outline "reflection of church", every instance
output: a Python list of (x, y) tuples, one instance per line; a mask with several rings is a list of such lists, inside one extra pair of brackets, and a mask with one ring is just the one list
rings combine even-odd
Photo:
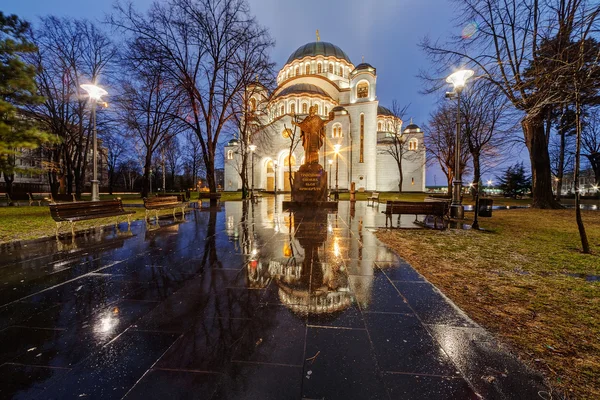
[[(331, 184), (335, 186), (335, 163), (329, 163), (334, 157), (334, 146), (339, 143), (339, 187), (344, 190), (350, 187), (349, 182), (354, 181), (358, 190), (398, 191), (399, 177), (396, 162), (387, 151), (393, 141), (394, 135), (399, 135), (404, 142), (403, 173), (403, 191), (425, 191), (425, 155), (422, 130), (412, 123), (403, 130), (401, 120), (393, 116), (389, 110), (379, 105), (376, 94), (377, 77), (375, 68), (364, 62), (355, 67), (344, 51), (330, 43), (317, 41), (299, 47), (289, 58), (277, 77), (277, 88), (271, 93), (258, 83), (248, 87), (249, 107), (253, 115), (256, 132), (251, 140), (256, 146), (254, 162), (254, 184), (256, 188), (273, 191), (276, 184), (279, 191), (289, 191), (289, 152), (290, 142), (288, 129), (292, 129), (292, 114), (297, 115), (301, 121), (307, 114), (311, 106), (317, 106), (317, 114), (326, 120), (331, 110), (335, 117), (325, 128), (326, 139), (318, 161), (330, 174)], [(241, 189), (241, 180), (238, 173), (240, 160), (239, 149), (242, 144), (236, 140), (231, 140), (225, 148), (225, 191), (235, 191)], [(291, 156), (291, 172), (295, 172), (304, 161), (304, 149), (298, 144)]]

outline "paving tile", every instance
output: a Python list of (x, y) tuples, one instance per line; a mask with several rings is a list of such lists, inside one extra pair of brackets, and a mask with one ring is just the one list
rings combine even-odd
[(212, 399), (243, 400), (295, 400), (301, 397), (302, 369), (300, 366), (287, 366), (257, 363), (233, 363), (226, 375), (222, 380), (220, 385)]
[(352, 298), (347, 299), (351, 303), (346, 307), (338, 311), (333, 312), (313, 313), (309, 314), (307, 318), (307, 322), (309, 325), (330, 327), (342, 327), (358, 329), (364, 329), (365, 325), (363, 317), (358, 305), (354, 302)]
[(250, 320), (243, 319), (215, 318), (213, 319), (198, 319), (188, 332), (178, 339), (156, 364), (156, 368), (203, 371), (222, 371), (229, 366), (234, 347), (241, 338), (246, 327), (251, 324)]
[(388, 399), (384, 386), (382, 376), (377, 365), (367, 332), (365, 330), (309, 328), (307, 333), (306, 356), (303, 372), (302, 396), (308, 398), (345, 399)]
[(421, 283), (415, 282), (401, 282), (395, 281), (394, 285), (398, 290), (407, 300), (411, 307), (423, 322), (427, 324), (440, 324), (445, 325), (475, 327), (475, 325), (464, 313), (452, 304), (432, 285), (425, 282)]
[(387, 277), (392, 281), (420, 281), (422, 282), (426, 280), (416, 271), (415, 271), (413, 267), (408, 264), (404, 262), (376, 262), (377, 267), (384, 272)]
[(75, 368), (61, 379), (58, 380), (41, 395), (46, 398), (74, 399), (84, 397), (93, 398), (120, 398), (125, 395), (170, 346), (178, 335), (168, 333), (127, 331), (107, 345), (97, 354)]
[(397, 314), (365, 313), (365, 320), (375, 351), (380, 368), (385, 371), (447, 376), (454, 376), (458, 374), (457, 369), (439, 345), (429, 334), (416, 317), (408, 315)]
[(301, 366), (303, 362), (306, 327), (305, 318), (294, 314), (284, 306), (275, 306), (267, 305), (259, 308), (252, 319), (252, 323), (245, 327), (244, 334), (237, 344), (233, 354), (233, 361), (241, 361), (269, 363)]
[(10, 361), (24, 353), (34, 351), (46, 343), (53, 342), (62, 332), (62, 330), (40, 329), (18, 326), (13, 326), (0, 331), (0, 341), (3, 345), (0, 348), (0, 364)]
[(471, 400), (478, 400), (479, 398), (469, 386), (465, 380), (461, 378), (455, 378), (419, 375), (385, 373), (384, 380), (392, 400), (420, 400), (424, 399), (431, 400), (448, 400), (452, 399)]
[(47, 388), (49, 383), (60, 378), (69, 372), (69, 369), (53, 368), (6, 363), (0, 366), (0, 398), (5, 399), (24, 399), (33, 398), (41, 394)]
[(408, 304), (388, 279), (381, 273), (371, 276), (358, 276), (354, 275), (350, 276), (350, 284), (353, 292), (362, 310), (372, 312), (405, 313), (413, 313)]
[(128, 392), (124, 399), (128, 400), (139, 399), (168, 399), (188, 400), (211, 399), (222, 377), (219, 374), (198, 372), (152, 369), (146, 373), (142, 379)]

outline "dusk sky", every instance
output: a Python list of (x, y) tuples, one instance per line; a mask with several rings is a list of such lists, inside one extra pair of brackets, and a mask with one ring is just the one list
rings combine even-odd
[[(381, 105), (389, 107), (395, 98), (401, 105), (411, 104), (404, 122), (408, 124), (411, 117), (418, 126), (425, 123), (437, 99), (433, 95), (427, 96), (419, 93), (421, 83), (417, 76), (420, 69), (427, 69), (429, 62), (418, 46), (419, 41), (426, 35), (436, 38), (445, 37), (450, 33), (460, 32), (460, 27), (453, 27), (452, 2), (441, 0), (328, 0), (305, 0), (299, 1), (277, 0), (249, 0), (251, 11), (262, 25), (266, 26), (277, 43), (271, 56), (280, 68), (291, 53), (301, 45), (315, 40), (315, 31), (319, 28), (321, 40), (336, 44), (348, 54), (355, 65), (360, 64), (363, 55), (365, 61), (377, 68), (378, 81), (377, 94)], [(62, 16), (82, 17), (100, 21), (112, 8), (112, 1), (68, 0), (4, 0), (0, 8), (3, 12), (16, 14), (35, 23), (36, 17), (51, 14)], [(428, 167), (427, 176), (427, 185), (445, 185), (445, 178), (438, 168)], [(135, 4), (143, 11), (152, 0), (134, 0)], [(449, 66), (448, 73), (453, 71)]]

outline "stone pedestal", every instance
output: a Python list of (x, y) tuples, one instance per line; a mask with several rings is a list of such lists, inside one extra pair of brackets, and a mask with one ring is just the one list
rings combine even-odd
[(333, 202), (327, 201), (327, 181), (328, 177), (326, 172), (321, 165), (314, 163), (301, 165), (299, 169), (294, 175), (294, 182), (292, 190), (292, 200), (283, 202), (284, 209), (311, 208), (337, 208), (337, 202)]
[(320, 164), (303, 164), (294, 175), (294, 181), (292, 195), (292, 201), (300, 203), (314, 203), (327, 201), (327, 173)]

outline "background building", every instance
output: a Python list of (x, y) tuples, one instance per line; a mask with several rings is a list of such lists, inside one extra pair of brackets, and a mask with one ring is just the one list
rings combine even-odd
[[(325, 119), (332, 111), (335, 119), (326, 125), (326, 139), (318, 162), (330, 173), (331, 185), (335, 186), (335, 162), (330, 166), (327, 160), (334, 159), (334, 145), (340, 145), (338, 178), (340, 189), (349, 189), (351, 181), (355, 181), (357, 190), (398, 191), (399, 177), (397, 163), (388, 150), (397, 136), (405, 142), (402, 159), (403, 171), (403, 191), (425, 192), (425, 153), (422, 130), (412, 123), (402, 131), (402, 121), (388, 109), (379, 105), (376, 94), (377, 84), (376, 68), (367, 63), (354, 65), (344, 51), (330, 43), (317, 41), (302, 46), (292, 53), (278, 74), (276, 90), (271, 92), (258, 83), (248, 86), (250, 122), (254, 133), (251, 140), (257, 147), (254, 159), (254, 184), (257, 189), (274, 190), (276, 183), (278, 191), (290, 191), (289, 174), (295, 172), (304, 161), (304, 150), (299, 144), (290, 155), (290, 137), (295, 137), (291, 121), (294, 114), (300, 121), (307, 115), (310, 107), (316, 105), (320, 116)], [(239, 174), (241, 160), (240, 147), (251, 144), (238, 140), (232, 140), (225, 147), (225, 191), (236, 191), (241, 189), (241, 180)], [(299, 139), (300, 131), (296, 127), (295, 138)]]

